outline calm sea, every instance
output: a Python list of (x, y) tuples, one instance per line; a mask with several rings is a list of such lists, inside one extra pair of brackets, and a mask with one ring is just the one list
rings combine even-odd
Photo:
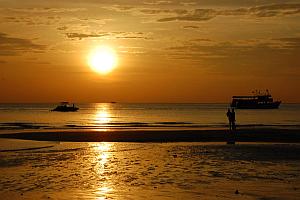
[[(158, 129), (208, 129), (225, 128), (227, 125), (226, 113), (228, 104), (133, 104), (111, 103), (95, 103), (91, 104), (80, 104), (76, 105), (81, 109), (77, 112), (71, 113), (50, 112), (50, 110), (55, 108), (56, 104), (0, 104), (0, 133), (12, 131), (22, 131), (63, 130), (85, 129), (94, 130), (111, 130)], [(236, 110), (237, 125), (240, 127), (276, 127), (295, 128), (300, 127), (300, 104), (281, 104), (280, 109), (268, 110)]]

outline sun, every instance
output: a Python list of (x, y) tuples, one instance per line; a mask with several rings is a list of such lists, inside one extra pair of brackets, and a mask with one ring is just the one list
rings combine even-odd
[(104, 75), (109, 73), (110, 72), (116, 67), (117, 63), (117, 56), (115, 52), (111, 47), (105, 46), (100, 46), (92, 50), (88, 57), (88, 63), (92, 70), (96, 72)]

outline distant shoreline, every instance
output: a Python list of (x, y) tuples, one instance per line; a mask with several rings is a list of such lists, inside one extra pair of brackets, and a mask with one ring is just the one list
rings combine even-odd
[(230, 134), (229, 130), (225, 129), (203, 130), (136, 130), (100, 131), (83, 130), (69, 131), (64, 130), (60, 131), (34, 132), (23, 132), (0, 134), (0, 138), (5, 138), (29, 140), (46, 141), (84, 142), (225, 142), (229, 139), (238, 142), (267, 142), (290, 143), (300, 143), (300, 129), (279, 129), (266, 128), (262, 129), (240, 129), (235, 132), (235, 134)]

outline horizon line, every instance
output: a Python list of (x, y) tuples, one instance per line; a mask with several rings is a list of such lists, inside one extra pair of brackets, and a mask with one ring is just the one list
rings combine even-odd
[[(68, 103), (73, 104), (96, 104), (100, 103), (115, 104), (230, 104), (230, 102), (117, 102), (113, 101), (107, 102), (83, 102), (67, 101)], [(58, 104), (64, 101), (59, 101), (61, 102), (0, 102), (0, 104)], [(300, 102), (282, 102), (282, 104), (300, 104)]]

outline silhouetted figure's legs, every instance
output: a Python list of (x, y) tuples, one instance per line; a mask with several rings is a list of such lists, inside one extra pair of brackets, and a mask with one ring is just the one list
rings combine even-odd
[(227, 144), (235, 144), (235, 132), (234, 134), (235, 126), (235, 113), (233, 108), (231, 112), (229, 108), (226, 114), (228, 118), (229, 124), (229, 130), (230, 130), (228, 134), (227, 140)]
[(231, 112), (229, 108), (226, 114), (227, 118), (228, 118), (229, 126), (229, 130), (232, 130), (232, 121)]
[(232, 130), (236, 130), (236, 126), (235, 121), (232, 121)]

